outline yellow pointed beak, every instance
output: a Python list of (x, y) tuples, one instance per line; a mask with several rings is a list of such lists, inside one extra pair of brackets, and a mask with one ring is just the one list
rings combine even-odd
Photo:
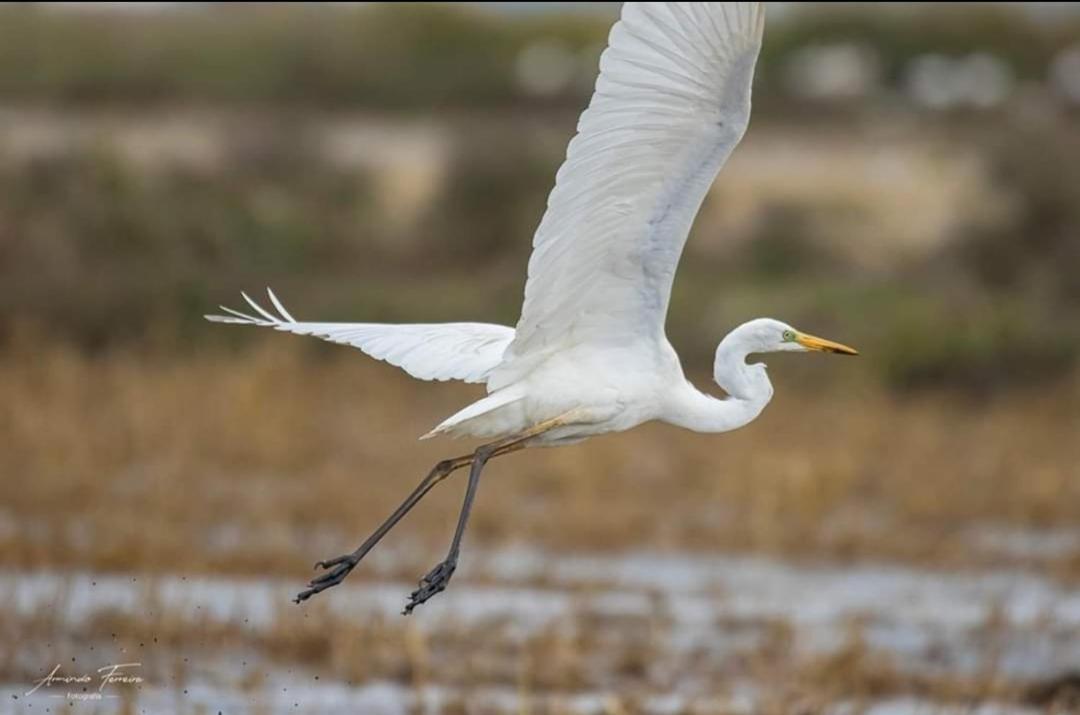
[(857, 350), (845, 345), (822, 338), (806, 334), (798, 333), (795, 339), (797, 343), (810, 350), (848, 355), (858, 355)]

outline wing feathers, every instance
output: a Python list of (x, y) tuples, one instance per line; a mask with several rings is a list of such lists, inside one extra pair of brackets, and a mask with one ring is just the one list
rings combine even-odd
[(581, 343), (663, 339), (663, 325), (675, 270), (692, 222), (710, 184), (744, 133), (750, 113), (750, 87), (760, 43), (764, 12), (759, 3), (624, 3), (621, 18), (609, 33), (609, 46), (600, 57), (600, 73), (590, 105), (582, 115), (534, 238), (521, 318), (504, 362), (491, 376), (489, 390), (510, 384), (553, 351)]
[(215, 322), (263, 326), (290, 333), (315, 336), (329, 341), (358, 348), (370, 356), (401, 368), (414, 377), (426, 380), (462, 380), (468, 382), (483, 382), (502, 359), (504, 351), (513, 338), (514, 330), (506, 326), (478, 323), (414, 324), (330, 323), (297, 322), (271, 290), (267, 289), (269, 300), (278, 314), (274, 315), (243, 292), (243, 297), (259, 317), (221, 306), (228, 315), (206, 315), (206, 319)]
[(749, 120), (751, 84), (765, 20), (761, 3), (627, 3), (609, 35), (609, 45), (600, 58), (600, 74), (589, 106), (582, 115), (533, 240), (522, 314), (516, 328), (476, 323), (394, 325), (298, 322), (268, 288), (273, 313), (242, 293), (255, 315), (223, 307), (224, 315), (206, 317), (212, 321), (263, 326), (350, 345), (422, 379), (486, 382), (491, 392), (515, 382), (554, 351), (585, 343), (605, 344), (663, 340), (663, 326), (674, 275), (689, 229), (710, 184), (741, 138)]
[(274, 307), (282, 317), (289, 321), (295, 322), (295, 320), (284, 307), (272, 290), (268, 286), (267, 291), (268, 295)]

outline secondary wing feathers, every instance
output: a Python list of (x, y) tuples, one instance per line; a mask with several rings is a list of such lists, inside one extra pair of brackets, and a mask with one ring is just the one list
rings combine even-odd
[(484, 382), (493, 368), (498, 365), (507, 346), (514, 337), (514, 329), (504, 326), (480, 323), (400, 324), (298, 322), (289, 314), (273, 292), (268, 289), (268, 296), (278, 315), (273, 314), (242, 292), (244, 299), (258, 315), (252, 315), (221, 306), (228, 315), (206, 315), (207, 319), (215, 322), (263, 326), (290, 333), (314, 336), (336, 343), (356, 347), (370, 356), (401, 368), (414, 377), (426, 380), (461, 380), (467, 382)]
[(765, 13), (759, 3), (627, 3), (610, 33), (592, 100), (580, 119), (534, 239), (521, 317), (504, 361), (491, 375), (489, 390), (515, 381), (552, 352), (582, 343), (626, 343), (643, 340), (661, 341), (673, 278), (690, 226), (712, 181), (744, 133), (749, 119), (752, 76), (761, 41)]

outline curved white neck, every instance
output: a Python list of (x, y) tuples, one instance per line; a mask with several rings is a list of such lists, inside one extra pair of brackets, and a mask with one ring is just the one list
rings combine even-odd
[(714, 365), (714, 379), (730, 396), (725, 399), (719, 399), (701, 392), (688, 382), (674, 394), (661, 420), (697, 432), (712, 433), (730, 431), (743, 426), (754, 420), (769, 402), (774, 392), (764, 364), (747, 365), (746, 360), (752, 348), (738, 327), (726, 336), (717, 348)]

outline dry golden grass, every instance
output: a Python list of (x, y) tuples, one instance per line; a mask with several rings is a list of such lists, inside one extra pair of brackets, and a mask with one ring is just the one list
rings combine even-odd
[[(307, 574), (312, 560), (351, 548), (387, 514), (436, 460), (469, 450), (468, 443), (414, 441), (416, 436), (478, 393), (468, 386), (426, 385), (345, 349), (311, 353), (303, 342), (273, 335), (245, 350), (169, 357), (163, 352), (113, 352), (91, 358), (57, 344), (24, 341), (0, 358), (0, 503), (7, 528), (0, 530), (0, 563), (10, 568), (60, 567), (129, 571)], [(1047, 391), (1022, 393), (977, 405), (943, 398), (895, 399), (867, 385), (839, 383), (815, 393), (812, 386), (780, 384), (773, 405), (750, 427), (722, 436), (697, 435), (658, 425), (568, 448), (529, 451), (492, 463), (467, 538), (473, 545), (524, 542), (563, 550), (647, 549), (720, 550), (832, 558), (881, 558), (941, 566), (976, 565), (1011, 558), (973, 548), (967, 530), (981, 524), (1060, 528), (1080, 522), (1079, 440), (1080, 389), (1075, 381)], [(459, 504), (461, 482), (454, 480), (436, 490), (386, 543), (404, 539), (434, 556), (442, 551)], [(1074, 553), (1031, 560), (1024, 565), (1061, 576), (1080, 572)], [(405, 559), (400, 574), (412, 578), (427, 564)]]
[[(938, 703), (1071, 703), (1069, 672), (1027, 678), (1001, 668), (994, 650), (1027, 637), (1051, 644), (1065, 626), (1051, 620), (1020, 624), (995, 611), (955, 643), (944, 633), (939, 643), (977, 654), (978, 670), (917, 669), (867, 640), (868, 620), (852, 612), (847, 639), (836, 649), (806, 651), (807, 626), (785, 617), (722, 615), (708, 627), (741, 645), (677, 645), (681, 614), (667, 591), (635, 591), (647, 607), (625, 612), (598, 605), (607, 584), (539, 574), (510, 586), (538, 585), (569, 598), (570, 609), (540, 627), (523, 627), (508, 611), (460, 619), (416, 620), (333, 608), (326, 598), (295, 608), (283, 595), (262, 623), (175, 608), (164, 600), (154, 574), (219, 574), (306, 580), (313, 560), (351, 548), (388, 513), (435, 460), (469, 449), (463, 442), (415, 442), (416, 436), (477, 393), (469, 386), (425, 385), (347, 349), (319, 349), (308, 342), (272, 335), (243, 348), (174, 355), (165, 349), (115, 350), (93, 356), (44, 339), (20, 339), (0, 360), (0, 566), (17, 577), (42, 568), (60, 573), (56, 596), (38, 596), (33, 609), (0, 608), (0, 641), (24, 645), (0, 652), (0, 683), (32, 683), (49, 663), (93, 664), (137, 656), (148, 682), (184, 697), (192, 683), (257, 699), (282, 686), (395, 683), (419, 712), (434, 686), (443, 692), (439, 713), (511, 712), (482, 702), (492, 692), (515, 694), (514, 712), (576, 714), (575, 696), (603, 695), (603, 711), (617, 715), (651, 712), (650, 698), (663, 693), (693, 692), (680, 713), (713, 712), (749, 682), (756, 686), (755, 713), (818, 713), (842, 701), (858, 708), (898, 696)], [(1080, 519), (1080, 485), (1075, 478), (1080, 387), (1075, 380), (1044, 392), (1015, 393), (978, 404), (944, 396), (898, 399), (860, 379), (834, 380), (818, 390), (783, 378), (785, 362), (777, 359), (778, 397), (757, 423), (736, 433), (707, 437), (657, 425), (567, 448), (528, 451), (491, 464), (467, 539), (473, 550), (523, 543), (557, 551), (739, 552), (801, 558), (909, 563), (932, 569), (1016, 566), (1074, 584), (1080, 572), (1075, 550), (1023, 556), (978, 548), (971, 534), (981, 528), (1068, 529)], [(460, 501), (460, 480), (439, 488), (381, 547), (394, 556), (351, 576), (350, 583), (389, 577), (411, 582), (443, 553)], [(135, 605), (99, 608), (84, 618), (66, 619), (71, 571), (127, 574), (141, 594)], [(457, 584), (483, 591), (500, 576), (481, 571)], [(718, 585), (700, 596), (720, 604), (731, 595)], [(134, 713), (143, 702), (127, 695), (123, 705)], [(225, 580), (216, 582), (225, 590), (246, 582)]]

